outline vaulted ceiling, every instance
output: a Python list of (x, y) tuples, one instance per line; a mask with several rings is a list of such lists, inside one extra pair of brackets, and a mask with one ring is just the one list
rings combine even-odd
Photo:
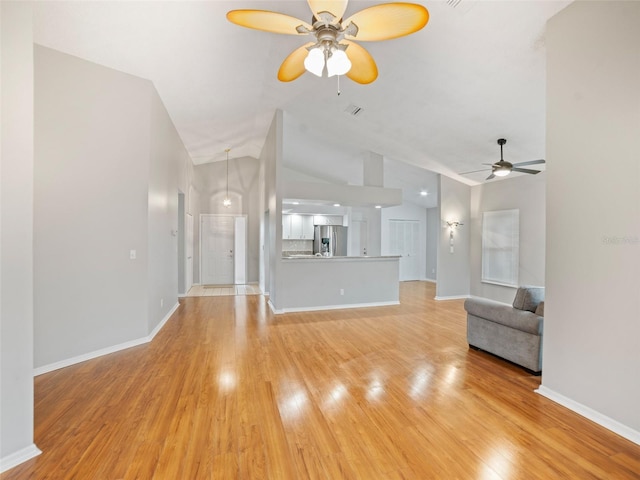
[[(232, 1), (120, 2), (41, 2), (36, 5), (34, 17), (34, 38), (37, 43), (153, 81), (195, 163), (223, 160), (225, 148), (232, 148), (233, 155), (258, 157), (275, 110), (282, 109), (295, 119), (304, 133), (290, 150), (300, 154), (285, 160), (287, 167), (312, 173), (314, 168), (348, 173), (349, 154), (356, 158), (361, 152), (373, 151), (390, 160), (404, 162), (473, 184), (484, 180), (486, 172), (461, 176), (460, 172), (476, 170), (499, 159), (498, 137), (508, 138), (504, 159), (514, 162), (545, 158), (545, 22), (570, 1), (480, 1), (468, 0), (422, 1), (431, 14), (426, 28), (405, 38), (364, 44), (377, 62), (380, 77), (371, 85), (360, 85), (341, 77), (339, 96), (337, 78), (319, 78), (307, 73), (294, 82), (282, 83), (276, 77), (280, 63), (290, 52), (307, 41), (307, 37), (274, 34), (242, 28), (225, 20), (227, 11), (240, 8), (273, 10), (309, 21), (309, 8), (306, 1)], [(345, 155), (325, 159), (324, 163), (305, 165), (301, 159), (319, 143), (344, 146)], [(346, 16), (366, 7), (383, 2), (350, 0)], [(348, 113), (355, 105), (362, 110), (355, 116)]]

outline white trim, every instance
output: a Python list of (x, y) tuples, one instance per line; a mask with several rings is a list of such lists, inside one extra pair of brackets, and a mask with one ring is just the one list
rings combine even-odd
[(481, 283), (506, 287), (516, 289), (520, 286), (518, 285), (512, 284), (502, 283), (495, 281), (485, 280), (481, 280)]
[(421, 280), (423, 281), (435, 284), (437, 283), (436, 279), (426, 278), (426, 277)]
[(6, 472), (8, 470), (41, 454), (42, 452), (35, 444), (31, 444), (31, 445), (6, 456), (0, 459), (0, 473)]
[(159, 332), (179, 307), (180, 306), (179, 302), (177, 302), (161, 321), (147, 337), (146, 336), (148, 342), (152, 341), (153, 339)]
[(309, 307), (298, 307), (279, 309), (275, 309), (269, 300), (269, 304), (274, 314), (279, 314), (301, 312), (306, 312), (330, 310), (360, 308), (377, 307), (384, 306), (399, 305), (400, 301), (379, 302), (352, 304), (344, 304)]
[(281, 311), (276, 310), (276, 309), (272, 303), (270, 299), (267, 302), (267, 303), (271, 310), (273, 314), (275, 314), (284, 313)]
[(639, 445), (640, 445), (640, 432), (633, 429), (580, 403), (573, 400), (558, 393), (553, 390), (541, 385), (535, 392), (569, 409), (615, 433)]
[(455, 296), (437, 296), (433, 298), (438, 301), (439, 301), (466, 299), (471, 298), (471, 295), (459, 295)]
[(181, 304), (176, 303), (169, 312), (163, 319), (154, 329), (149, 335), (140, 338), (87, 353), (40, 367), (34, 369), (34, 377), (92, 359), (151, 342), (157, 334)]

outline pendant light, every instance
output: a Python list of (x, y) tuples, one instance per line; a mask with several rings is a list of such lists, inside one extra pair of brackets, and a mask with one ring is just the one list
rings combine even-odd
[(223, 206), (227, 208), (231, 207), (231, 201), (229, 195), (229, 157), (230, 148), (226, 148), (228, 149), (225, 149), (226, 155), (226, 195), (223, 201)]

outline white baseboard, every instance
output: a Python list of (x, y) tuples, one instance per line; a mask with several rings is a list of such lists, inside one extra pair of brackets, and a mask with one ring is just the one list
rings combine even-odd
[(345, 304), (309, 307), (299, 307), (279, 309), (275, 309), (269, 300), (269, 305), (274, 314), (279, 314), (301, 312), (306, 312), (330, 310), (360, 308), (377, 307), (383, 306), (400, 305), (399, 301), (365, 303), (355, 304)]
[(170, 318), (180, 306), (179, 302), (177, 302), (154, 329), (146, 338), (148, 339), (147, 342), (150, 342), (164, 326)]
[(267, 304), (272, 312), (274, 314), (283, 313), (276, 310), (270, 299), (267, 302)]
[(456, 296), (438, 296), (434, 297), (434, 299), (439, 301), (444, 300), (453, 300), (466, 299), (472, 297), (469, 295), (460, 295)]
[(637, 431), (623, 424), (584, 405), (556, 392), (553, 390), (541, 385), (535, 392), (569, 409), (619, 435), (639, 445), (640, 445), (640, 432)]
[(424, 278), (421, 280), (427, 282), (435, 284), (438, 282), (434, 279), (428, 278)]
[(177, 309), (180, 303), (176, 303), (159, 324), (154, 329), (150, 334), (144, 337), (136, 339), (119, 344), (107, 347), (91, 352), (56, 362), (34, 369), (34, 376), (38, 376), (49, 372), (63, 368), (92, 359), (119, 351), (148, 343), (153, 339), (162, 328)]
[(0, 474), (24, 462), (41, 454), (41, 450), (39, 450), (35, 444), (31, 444), (31, 445), (18, 451), (4, 457), (0, 459)]

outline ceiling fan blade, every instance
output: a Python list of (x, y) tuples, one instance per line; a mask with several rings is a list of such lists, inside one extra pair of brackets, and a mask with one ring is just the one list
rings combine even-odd
[(307, 47), (313, 45), (313, 42), (309, 42), (293, 51), (282, 63), (278, 72), (278, 79), (283, 82), (290, 82), (300, 77), (306, 70), (304, 65), (304, 61), (308, 53)]
[(343, 25), (347, 25), (351, 22), (358, 26), (359, 30), (357, 37), (348, 37), (360, 41), (376, 41), (392, 39), (411, 34), (423, 28), (429, 20), (429, 12), (424, 6), (410, 3), (389, 3), (374, 6), (364, 9), (356, 13), (343, 22)]
[(352, 64), (351, 69), (346, 73), (347, 77), (356, 82), (362, 84), (369, 84), (376, 80), (378, 73), (377, 66), (373, 58), (368, 51), (358, 44), (344, 39), (342, 43), (349, 45), (345, 52)]
[(495, 178), (497, 176), (493, 173), (492, 173), (485, 179), (488, 180)]
[(513, 167), (510, 171), (517, 172), (531, 174), (536, 174), (541, 172), (538, 170), (525, 169)]
[(544, 159), (538, 159), (540, 160), (535, 160), (522, 162), (514, 163), (513, 166), (516, 167), (529, 165), (542, 164), (546, 163)]
[(233, 10), (228, 12), (226, 16), (229, 21), (240, 26), (273, 33), (300, 35), (296, 28), (301, 25), (311, 30), (310, 25), (303, 21), (291, 16), (275, 12), (259, 10), (248, 10)]
[(477, 170), (464, 172), (459, 173), (458, 175), (463, 175), (487, 171), (489, 169), (484, 168), (484, 169)]
[(308, 0), (308, 3), (315, 17), (319, 19), (318, 14), (321, 12), (328, 12), (334, 15), (337, 20), (341, 20), (343, 16), (347, 6), (348, 0)]

